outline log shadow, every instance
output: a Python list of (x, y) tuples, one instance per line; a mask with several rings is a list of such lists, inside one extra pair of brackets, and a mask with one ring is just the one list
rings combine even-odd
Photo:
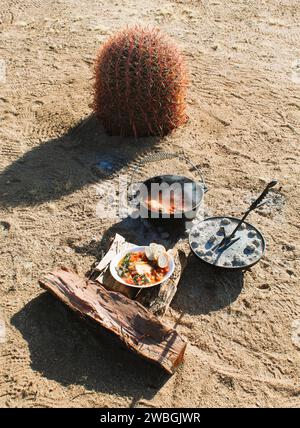
[(223, 269), (219, 269), (204, 263), (191, 253), (188, 258), (187, 266), (183, 273), (172, 305), (181, 312), (196, 315), (205, 314), (225, 308), (235, 301), (241, 293), (244, 281), (244, 275), (242, 271), (232, 271)]
[(140, 358), (125, 348), (120, 341), (103, 329), (96, 328), (91, 324), (80, 319), (60, 302), (48, 293), (43, 293), (31, 301), (11, 319), (12, 325), (18, 329), (28, 344), (30, 352), (32, 369), (38, 371), (45, 377), (66, 386), (74, 384), (82, 385), (89, 390), (129, 397), (134, 405), (141, 399), (152, 399), (170, 376), (159, 367)]
[(37, 145), (3, 170), (0, 175), (0, 204), (5, 207), (30, 206), (58, 199), (72, 193), (88, 184), (97, 182), (106, 177), (99, 174), (99, 169), (94, 165), (101, 165), (106, 174), (116, 173), (141, 154), (150, 151), (160, 139), (152, 137), (135, 139), (107, 135), (94, 115), (90, 115), (72, 128), (64, 135)]

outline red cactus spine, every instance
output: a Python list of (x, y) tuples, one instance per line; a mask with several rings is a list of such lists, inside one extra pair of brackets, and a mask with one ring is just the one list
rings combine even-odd
[(183, 58), (177, 46), (173, 43), (157, 29), (150, 30), (139, 27), (132, 27), (124, 30), (111, 37), (100, 50), (95, 63), (95, 83), (94, 110), (108, 132), (114, 135), (133, 136), (138, 137), (154, 135), (162, 136), (186, 122), (185, 101), (187, 82), (187, 73)]

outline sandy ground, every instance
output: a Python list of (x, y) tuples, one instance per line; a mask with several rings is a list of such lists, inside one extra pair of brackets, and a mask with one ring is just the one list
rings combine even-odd
[[(0, 192), (1, 212), (0, 315), (6, 326), (6, 335), (0, 344), (0, 406), (40, 407), (163, 406), (300, 406), (300, 386), (299, 209), (300, 72), (296, 62), (300, 60), (300, 3), (296, 0), (265, 0), (260, 2), (241, 0), (192, 0), (182, 1), (102, 0), (2, 0), (0, 8), (0, 60), (6, 64), (6, 80), (0, 80), (1, 155)], [(269, 246), (264, 259), (244, 275), (217, 273), (191, 258), (166, 321), (177, 328), (189, 342), (184, 365), (167, 380), (157, 368), (149, 366), (122, 348), (108, 335), (96, 335), (61, 304), (40, 289), (37, 281), (41, 274), (61, 263), (85, 273), (100, 255), (104, 245), (103, 235), (115, 221), (96, 218), (96, 208), (99, 198), (91, 166), (105, 154), (121, 154), (126, 163), (120, 166), (120, 172), (126, 173), (137, 153), (151, 151), (151, 143), (108, 137), (92, 118), (79, 127), (73, 127), (91, 113), (92, 62), (98, 47), (109, 34), (125, 25), (138, 22), (157, 25), (176, 38), (187, 56), (191, 72), (191, 83), (188, 97), (189, 123), (157, 144), (161, 149), (176, 150), (183, 147), (190, 157), (203, 168), (210, 190), (205, 199), (207, 209), (213, 214), (241, 214), (251, 198), (272, 178), (277, 178), (281, 184), (272, 194), (271, 207), (251, 215), (251, 219), (265, 234)], [(156, 171), (153, 165), (147, 173)]]

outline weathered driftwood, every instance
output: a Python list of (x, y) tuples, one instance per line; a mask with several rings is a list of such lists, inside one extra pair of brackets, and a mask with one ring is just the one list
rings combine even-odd
[(136, 288), (128, 287), (121, 284), (112, 277), (109, 270), (109, 265), (114, 256), (121, 251), (131, 248), (134, 244), (127, 242), (123, 236), (116, 234), (114, 239), (111, 244), (108, 251), (102, 260), (96, 265), (95, 270), (97, 273), (95, 276), (95, 280), (104, 285), (108, 290), (117, 291), (132, 299), (136, 300), (151, 310), (155, 315), (162, 316), (166, 313), (175, 295), (180, 278), (186, 264), (186, 256), (183, 251), (175, 249), (171, 250), (175, 259), (175, 270), (171, 278), (160, 286), (137, 290)]
[(165, 326), (149, 311), (139, 303), (128, 298), (122, 294), (108, 290), (96, 282), (79, 276), (75, 273), (66, 269), (59, 269), (43, 277), (39, 282), (41, 287), (49, 291), (56, 297), (82, 316), (95, 322), (100, 326), (113, 333), (123, 341), (127, 347), (148, 360), (158, 364), (168, 372), (173, 373), (177, 366), (182, 362), (186, 346), (185, 342), (176, 331)]
[(175, 295), (177, 290), (177, 286), (180, 280), (183, 271), (185, 267), (187, 262), (187, 258), (184, 252), (180, 250), (178, 250), (175, 255), (175, 269), (173, 274), (169, 281), (167, 281), (160, 286), (157, 297), (150, 303), (150, 309), (155, 315), (159, 316), (163, 316), (167, 311)]

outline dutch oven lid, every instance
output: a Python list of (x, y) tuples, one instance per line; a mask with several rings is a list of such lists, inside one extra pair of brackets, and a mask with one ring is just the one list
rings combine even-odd
[(249, 223), (243, 222), (235, 234), (232, 240), (225, 245), (221, 245), (224, 237), (229, 236), (240, 221), (239, 218), (222, 216), (224, 217), (213, 217), (207, 218), (193, 226), (189, 234), (189, 240), (190, 246), (195, 255), (201, 260), (213, 266), (230, 269), (245, 269), (257, 263), (263, 255), (265, 250), (265, 241), (263, 235), (259, 230)]

